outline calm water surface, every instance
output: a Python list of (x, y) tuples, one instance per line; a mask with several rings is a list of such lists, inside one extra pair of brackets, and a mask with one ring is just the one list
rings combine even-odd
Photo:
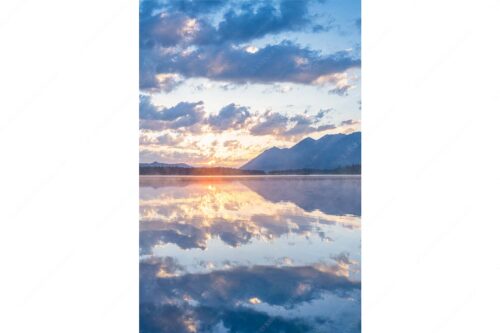
[(361, 178), (357, 176), (285, 176), (251, 177), (162, 177), (142, 176), (140, 182), (140, 332), (185, 332), (230, 333), (287, 332), (360, 332), (361, 292), (360, 274)]

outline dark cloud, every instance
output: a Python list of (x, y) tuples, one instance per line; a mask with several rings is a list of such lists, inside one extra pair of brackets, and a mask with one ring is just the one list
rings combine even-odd
[(329, 94), (332, 94), (340, 96), (347, 96), (348, 94), (348, 90), (352, 87), (349, 85), (343, 85), (345, 86), (336, 87), (328, 91)]
[(291, 128), (283, 132), (281, 136), (290, 137), (298, 137), (306, 135), (313, 133), (318, 132), (335, 129), (336, 127), (334, 124), (328, 125), (312, 126), (312, 122), (310, 119), (303, 116), (297, 116), (292, 118), (292, 121), (295, 121), (295, 125)]
[(220, 41), (231, 41), (239, 43), (262, 37), (268, 34), (274, 34), (286, 31), (295, 31), (303, 28), (311, 23), (311, 18), (308, 12), (309, 1), (282, 0), (277, 7), (271, 2), (264, 3), (260, 3), (256, 6), (256, 2), (248, 2), (243, 4), (238, 12), (231, 9), (224, 14), (223, 20), (219, 23), (217, 32)]
[(321, 110), (315, 115), (302, 115), (288, 116), (278, 113), (268, 111), (264, 115), (260, 117), (259, 122), (250, 129), (250, 133), (254, 135), (272, 135), (284, 137), (296, 137), (318, 132), (334, 129), (336, 125), (320, 125), (318, 124), (325, 115), (332, 110), (328, 109), (326, 110)]
[(146, 49), (160, 46), (166, 48), (181, 45), (185, 47), (191, 45), (203, 45), (216, 43), (217, 36), (217, 32), (214, 27), (209, 24), (206, 20), (193, 18), (183, 13), (176, 12), (172, 13), (168, 12), (163, 12), (156, 15), (143, 18), (140, 21), (140, 47)]
[(204, 116), (203, 101), (191, 103), (187, 102), (181, 102), (171, 108), (159, 107), (152, 104), (150, 96), (144, 95), (140, 95), (140, 119), (146, 121), (161, 121), (160, 127), (175, 129), (183, 127), (188, 127), (196, 124), (202, 121)]
[(350, 68), (359, 67), (360, 61), (351, 57), (348, 52), (343, 51), (330, 55), (323, 55), (316, 51), (301, 47), (289, 41), (284, 41), (279, 44), (267, 46), (252, 53), (243, 48), (239, 48), (228, 45), (217, 47), (212, 46), (199, 48), (190, 52), (164, 57), (157, 65), (155, 74), (168, 73), (177, 73), (187, 78), (194, 77), (205, 77), (213, 80), (228, 81), (239, 83), (255, 82), (260, 83), (287, 82), (311, 84), (320, 77), (337, 73), (341, 73)]
[(285, 131), (287, 127), (289, 121), (288, 117), (279, 113), (266, 112), (262, 118), (261, 122), (257, 124), (250, 129), (250, 133), (256, 135), (279, 135)]
[(345, 120), (341, 122), (341, 126), (345, 126), (354, 125), (359, 123), (360, 122), (352, 119), (347, 119), (349, 120)]
[[(213, 25), (203, 16), (215, 10), (221, 9), (226, 1), (171, 1), (167, 2), (157, 1), (146, 1), (141, 4), (140, 17), (140, 45), (144, 48), (150, 48), (159, 45), (166, 47), (178, 45), (199, 45), (233, 43), (237, 44), (245, 42), (271, 34), (275, 34), (287, 31), (297, 31), (311, 26), (312, 18), (308, 11), (309, 1), (283, 0), (277, 3), (271, 2), (264, 2), (246, 1), (235, 3), (225, 11), (219, 11), (222, 18), (217, 25)], [(325, 28), (321, 25), (316, 23), (311, 31)]]
[(152, 47), (158, 44), (164, 47), (174, 46), (182, 41), (185, 37), (182, 29), (185, 23), (189, 18), (184, 15), (173, 15), (165, 12), (148, 18), (141, 17), (140, 24), (140, 45), (143, 47)]
[(220, 110), (218, 114), (209, 116), (208, 120), (208, 124), (214, 129), (219, 131), (231, 129), (239, 129), (243, 127), (251, 115), (249, 109), (243, 106), (239, 106), (233, 103), (231, 103)]
[(171, 0), (166, 3), (167, 8), (173, 11), (177, 11), (182, 12), (195, 16), (201, 14), (207, 14), (219, 9), (230, 1), (226, 0), (201, 0)]

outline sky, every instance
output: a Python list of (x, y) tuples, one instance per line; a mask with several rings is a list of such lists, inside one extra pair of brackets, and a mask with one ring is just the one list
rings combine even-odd
[(326, 134), (349, 133), (360, 130), (361, 40), (360, 0), (304, 0), (250, 1), (142, 0), (140, 6), (140, 162), (188, 163), (193, 166), (212, 166), (239, 167), (270, 147), (290, 147), (306, 137), (319, 138)]

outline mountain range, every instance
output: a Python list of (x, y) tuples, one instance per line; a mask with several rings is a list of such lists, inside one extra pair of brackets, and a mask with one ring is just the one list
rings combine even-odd
[(193, 167), (185, 163), (174, 163), (174, 164), (155, 162), (157, 161), (150, 163), (140, 163), (140, 167), (143, 168), (149, 168), (147, 167), (154, 168), (191, 168)]
[(280, 148), (274, 147), (267, 150), (245, 164), (239, 169), (246, 170), (258, 170), (267, 171), (308, 169), (323, 170), (332, 170), (341, 167), (361, 164), (361, 132), (355, 132), (350, 134), (338, 134), (326, 135), (316, 140), (309, 137), (302, 140), (290, 148)]

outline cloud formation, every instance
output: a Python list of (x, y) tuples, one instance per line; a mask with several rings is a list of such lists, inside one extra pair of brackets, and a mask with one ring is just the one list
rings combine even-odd
[[(162, 259), (154, 258), (143, 260), (140, 266), (140, 322), (141, 330), (160, 332), (198, 332), (202, 327), (209, 332), (259, 332), (264, 326), (268, 332), (311, 332), (320, 331), (353, 333), (359, 332), (360, 316), (360, 283), (349, 279), (343, 275), (344, 265), (334, 265), (316, 264), (307, 266), (279, 267), (258, 265), (252, 266), (238, 266), (223, 270), (214, 270), (208, 273), (186, 273), (171, 257)], [(318, 312), (309, 314), (300, 310), (302, 306), (310, 306), (312, 302), (337, 309), (324, 313)], [(261, 307), (261, 302), (276, 309), (285, 309), (295, 316), (280, 316)]]
[(140, 95), (140, 119), (147, 121), (159, 121), (162, 129), (168, 128), (175, 129), (183, 127), (188, 127), (196, 124), (203, 120), (204, 114), (203, 101), (191, 103), (187, 102), (181, 102), (171, 108), (159, 107), (156, 106), (151, 103), (151, 97), (146, 95)]
[(320, 125), (319, 123), (321, 120), (327, 113), (332, 111), (332, 109), (322, 110), (315, 115), (301, 115), (289, 116), (274, 112), (268, 111), (257, 120), (257, 124), (250, 128), (250, 133), (254, 135), (272, 135), (282, 137), (288, 137), (292, 138), (307, 135), (312, 133), (325, 131), (335, 129), (336, 126), (332, 124)]
[[(225, 1), (171, 1), (166, 3), (161, 1), (146, 1), (141, 4), (140, 17), (140, 39), (142, 48), (151, 48), (156, 46), (169, 47), (181, 45), (237, 44), (263, 37), (267, 35), (280, 33), (286, 31), (296, 31), (310, 27), (313, 19), (308, 10), (310, 1), (282, 0), (278, 2), (265, 2), (245, 1), (233, 3), (231, 7), (220, 12), (221, 19), (215, 26), (204, 15), (223, 7)], [(311, 28), (315, 31), (327, 28), (317, 23)]]
[[(329, 26), (317, 22), (317, 17), (311, 14), (309, 9), (311, 1), (282, 0), (277, 2), (257, 2), (249, 1), (230, 3), (223, 1), (186, 1), (145, 1), (141, 2), (140, 21), (140, 87), (142, 91), (155, 92), (169, 92), (176, 88), (184, 79), (202, 77), (214, 80), (241, 83), (255, 82), (270, 84), (278, 82), (288, 82), (310, 84), (321, 76), (341, 73), (347, 69), (360, 66), (359, 59), (345, 51), (330, 54), (324, 54), (285, 40), (273, 45), (269, 44), (260, 48), (248, 44), (263, 37), (289, 31), (327, 31)], [(207, 15), (217, 10), (220, 20), (209, 19)]]
[(207, 78), (212, 80), (227, 81), (238, 83), (264, 83), (287, 82), (305, 84), (315, 84), (318, 79), (327, 75), (342, 73), (348, 69), (360, 66), (360, 61), (352, 57), (348, 51), (342, 51), (329, 55), (324, 55), (317, 51), (302, 47), (290, 41), (284, 41), (278, 44), (269, 45), (257, 50), (248, 51), (247, 48), (225, 45), (218, 47), (210, 46), (202, 47), (192, 51), (165, 57), (157, 63), (156, 74), (175, 73), (187, 78)]
[(208, 121), (209, 125), (215, 130), (220, 131), (231, 129), (238, 129), (242, 128), (249, 119), (251, 115), (249, 109), (249, 108), (231, 103), (220, 110), (218, 114), (209, 116)]
[(255, 4), (258, 2), (248, 2), (243, 4), (237, 13), (233, 8), (226, 12), (223, 19), (219, 24), (217, 30), (220, 40), (225, 41), (243, 42), (262, 37), (268, 34), (274, 34), (286, 31), (296, 31), (311, 24), (311, 18), (308, 12), (309, 1), (281, 0), (277, 7), (271, 2)]

